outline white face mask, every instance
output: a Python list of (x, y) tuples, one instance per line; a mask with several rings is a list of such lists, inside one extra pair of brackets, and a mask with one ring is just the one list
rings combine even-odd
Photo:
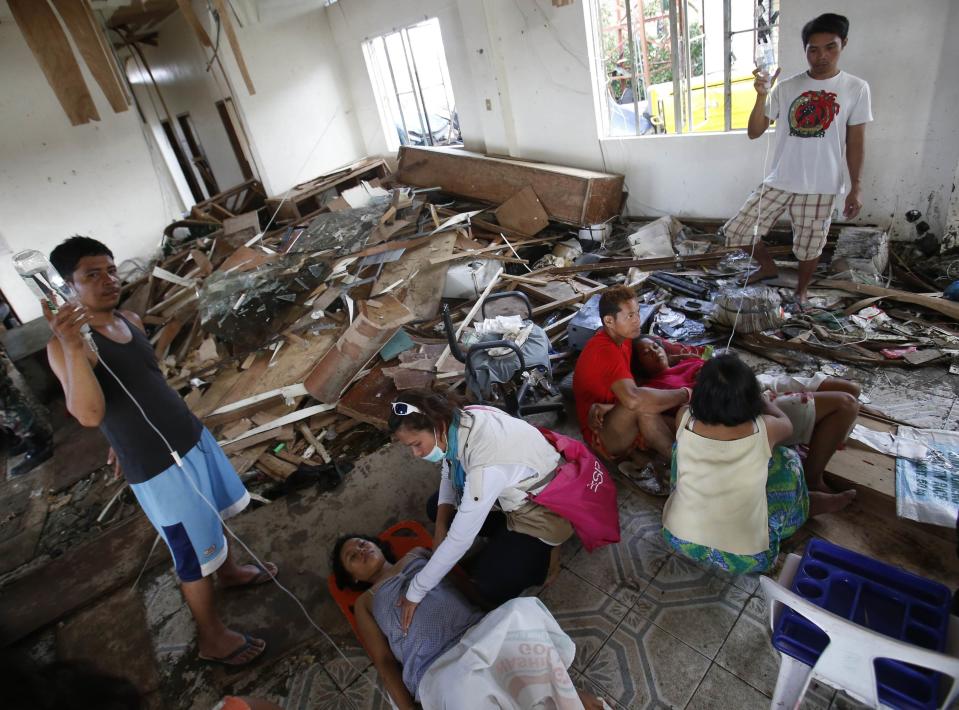
[(438, 437), (434, 429), (434, 437), (437, 443), (436, 443), (431, 451), (426, 455), (421, 457), (423, 460), (434, 463), (439, 462), (446, 456), (446, 452), (439, 448), (438, 443)]
[(436, 445), (434, 445), (433, 449), (426, 455), (420, 458), (426, 461), (431, 462), (440, 462), (445, 456), (445, 452)]

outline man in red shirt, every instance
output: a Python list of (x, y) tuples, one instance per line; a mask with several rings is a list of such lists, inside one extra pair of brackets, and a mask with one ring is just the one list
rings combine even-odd
[(573, 388), (579, 422), (584, 441), (603, 457), (615, 460), (626, 456), (638, 449), (651, 451), (668, 461), (674, 437), (674, 424), (662, 414), (689, 401), (688, 389), (660, 390), (637, 386), (631, 368), (633, 353), (633, 340), (639, 336), (641, 325), (639, 309), (634, 292), (626, 286), (615, 286), (605, 291), (600, 298), (599, 311), (603, 326), (588, 342), (577, 362), (574, 373)]

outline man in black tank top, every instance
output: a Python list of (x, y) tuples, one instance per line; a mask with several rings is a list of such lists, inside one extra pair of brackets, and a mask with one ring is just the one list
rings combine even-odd
[[(121, 469), (143, 509), (171, 551), (185, 599), (197, 623), (199, 658), (241, 666), (256, 659), (266, 647), (263, 641), (227, 628), (215, 610), (214, 571), (220, 587), (250, 586), (269, 581), (276, 573), (276, 565), (239, 565), (232, 559), (220, 519), (240, 512), (249, 503), (249, 494), (215, 440), (163, 377), (139, 316), (119, 309), (120, 283), (112, 253), (103, 243), (79, 235), (63, 242), (51, 253), (51, 262), (76, 291), (78, 303), (63, 304), (55, 313), (46, 301), (42, 306), (55, 336), (48, 345), (49, 364), (64, 387), (67, 409), (83, 426), (99, 427), (111, 444), (110, 462), (115, 461), (117, 475)], [(96, 349), (91, 348), (83, 334), (87, 325)]]

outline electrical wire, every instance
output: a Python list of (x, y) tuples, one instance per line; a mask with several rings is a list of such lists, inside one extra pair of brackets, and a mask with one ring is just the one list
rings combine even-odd
[(235, 541), (247, 552), (257, 565), (269, 575), (272, 582), (294, 601), (312, 627), (321, 633), (354, 672), (365, 679), (375, 691), (381, 694), (389, 704), (390, 699), (377, 685), (355, 666), (327, 632), (318, 625), (297, 596), (283, 585), (265, 564), (226, 522), (220, 512), (200, 490), (184, 466), (184, 462), (161, 431), (155, 426), (138, 401), (99, 353), (92, 338), (92, 332), (86, 335), (87, 342), (97, 354), (98, 361), (116, 381), (123, 391), (131, 400), (147, 424), (159, 437), (167, 448), (176, 465), (192, 488), (208, 507), (216, 514), (224, 528)]
[[(757, 203), (757, 212), (756, 221), (753, 227), (753, 238), (749, 256), (751, 265), (756, 247), (760, 239), (758, 232), (761, 221), (761, 216), (762, 202), (764, 195), (766, 185), (765, 181), (767, 164), (771, 140), (771, 136), (767, 125), (766, 134), (766, 143), (762, 171), (762, 182), (760, 188), (760, 194)], [(726, 345), (726, 351), (730, 348), (736, 333), (736, 330), (745, 299), (743, 294), (740, 294), (739, 303), (733, 323), (730, 335)], [(745, 290), (748, 286), (751, 273), (747, 267), (744, 276), (742, 290)]]

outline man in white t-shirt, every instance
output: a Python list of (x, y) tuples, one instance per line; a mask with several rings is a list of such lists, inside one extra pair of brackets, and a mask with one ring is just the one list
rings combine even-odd
[(847, 43), (849, 23), (844, 16), (828, 13), (809, 21), (801, 32), (809, 69), (783, 81), (770, 90), (779, 75), (779, 70), (770, 78), (760, 69), (754, 70), (757, 99), (749, 118), (747, 134), (751, 140), (763, 135), (774, 119), (777, 123), (771, 170), (740, 210), (723, 228), (727, 246), (748, 246), (756, 241), (753, 255), (761, 267), (749, 280), (753, 282), (777, 276), (776, 265), (761, 239), (787, 210), (794, 234), (793, 251), (799, 262), (796, 296), (800, 305), (805, 301), (807, 289), (826, 241), (836, 197), (846, 192), (844, 158), (851, 178), (842, 215), (847, 219), (853, 219), (861, 210), (861, 174), (864, 157), (865, 123), (872, 121), (869, 85), (863, 80), (838, 69), (839, 58)]

